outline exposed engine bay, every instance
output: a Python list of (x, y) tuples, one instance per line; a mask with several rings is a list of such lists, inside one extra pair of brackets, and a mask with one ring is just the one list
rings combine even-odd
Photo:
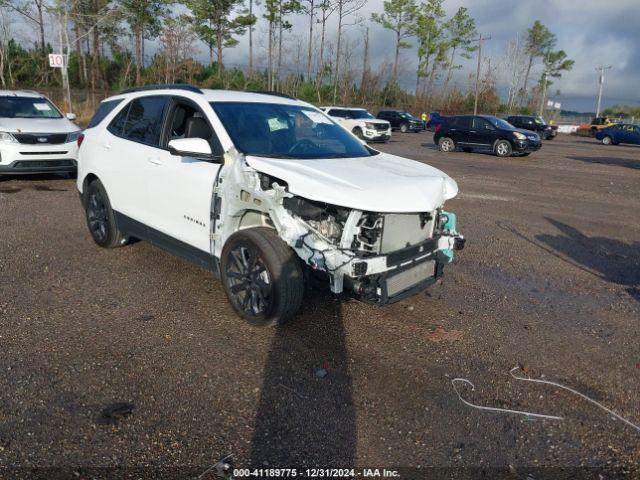
[(441, 276), (444, 265), (453, 259), (453, 249), (462, 249), (465, 239), (455, 231), (455, 215), (438, 208), (432, 211), (412, 213), (377, 213), (342, 207), (291, 194), (285, 181), (257, 171), (247, 164), (242, 154), (233, 150), (227, 153), (215, 188), (212, 209), (214, 217), (212, 239), (214, 253), (219, 256), (224, 240), (237, 230), (261, 225), (274, 228), (282, 239), (293, 248), (305, 264), (313, 271), (325, 274), (329, 279), (331, 289), (335, 294), (348, 290), (364, 300), (379, 303), (389, 303), (431, 283)]

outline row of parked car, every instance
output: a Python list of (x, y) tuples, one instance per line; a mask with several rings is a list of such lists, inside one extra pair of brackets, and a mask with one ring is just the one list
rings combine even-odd
[[(541, 148), (541, 140), (552, 140), (557, 136), (558, 126), (547, 124), (541, 116), (514, 115), (503, 119), (491, 116), (443, 116), (434, 111), (424, 119), (419, 119), (402, 110), (384, 109), (374, 116), (364, 108), (327, 106), (320, 109), (337, 123), (364, 141), (371, 142), (384, 142), (389, 140), (394, 130), (402, 132), (418, 132), (427, 129), (435, 132), (434, 139), (441, 151), (448, 152), (456, 149), (471, 150), (490, 150), (500, 156), (520, 155), (525, 156)], [(74, 114), (63, 114), (48, 98), (34, 91), (0, 91), (0, 174), (56, 172), (72, 174), (76, 170), (78, 143), (81, 130), (74, 122)], [(640, 144), (640, 129), (637, 125), (608, 123), (593, 127), (595, 137), (607, 146), (623, 143)]]
[(367, 141), (388, 141), (391, 137), (392, 130), (397, 130), (403, 133), (412, 132), (417, 132), (425, 130), (426, 126), (425, 122), (404, 111), (392, 109), (381, 110), (376, 117), (363, 108), (358, 108), (334, 106), (320, 107), (325, 113), (337, 122), (360, 138)]

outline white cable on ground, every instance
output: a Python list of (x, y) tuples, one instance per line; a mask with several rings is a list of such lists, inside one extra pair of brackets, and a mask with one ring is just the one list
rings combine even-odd
[(474, 384), (468, 380), (463, 378), (455, 378), (451, 380), (454, 389), (460, 400), (465, 404), (473, 408), (481, 410), (517, 414), (532, 417), (556, 420), (563, 420), (563, 417), (529, 412), (525, 411), (514, 410), (494, 407), (482, 406), (476, 405), (469, 402), (462, 397), (456, 386), (456, 382), (462, 382), (472, 386), (472, 392), (475, 388)]
[(587, 396), (571, 388), (555, 382), (541, 379), (533, 379), (529, 377), (515, 376), (514, 371), (522, 369), (517, 366), (510, 370), (511, 376), (517, 380), (526, 381), (550, 385), (566, 390), (586, 400), (602, 409), (608, 413), (640, 432), (640, 426), (635, 424), (594, 400)]

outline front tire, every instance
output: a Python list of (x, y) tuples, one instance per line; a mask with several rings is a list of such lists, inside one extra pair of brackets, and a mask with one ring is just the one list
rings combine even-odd
[(85, 209), (87, 225), (91, 235), (96, 244), (104, 248), (113, 248), (121, 246), (125, 244), (127, 239), (125, 235), (118, 229), (113, 211), (107, 193), (102, 184), (99, 180), (95, 180), (88, 185), (86, 193)]
[(365, 139), (362, 129), (359, 127), (355, 127), (352, 132), (355, 135), (360, 139), (362, 140), (366, 140)]
[(449, 153), (454, 151), (456, 147), (454, 142), (451, 138), (447, 137), (444, 137), (439, 140), (438, 144), (440, 151), (441, 151), (445, 153)]
[(225, 244), (221, 256), (221, 275), (226, 295), (237, 314), (252, 325), (265, 326), (284, 324), (295, 316), (302, 302), (303, 290), (303, 276), (299, 259), (293, 250), (281, 240), (275, 231), (269, 228), (259, 227), (242, 230), (232, 235)]
[(494, 149), (495, 154), (499, 157), (507, 157), (511, 156), (512, 152), (512, 147), (510, 143), (508, 141), (504, 140), (500, 140), (495, 144)]

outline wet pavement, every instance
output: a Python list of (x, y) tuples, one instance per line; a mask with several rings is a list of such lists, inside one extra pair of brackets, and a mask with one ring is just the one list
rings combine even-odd
[[(129, 468), (139, 476), (195, 477), (229, 454), (236, 467), (405, 467), (403, 478), (425, 478), (435, 474), (495, 477), (499, 471), (520, 478), (557, 477), (567, 466), (573, 478), (605, 472), (610, 479), (640, 462), (640, 433), (582, 398), (557, 388), (514, 380), (508, 371), (519, 364), (530, 377), (556, 381), (574, 388), (636, 424), (640, 424), (640, 147), (598, 145), (594, 140), (561, 136), (530, 157), (504, 159), (473, 153), (440, 154), (432, 145), (430, 133), (398, 134), (380, 149), (433, 164), (458, 180), (460, 195), (446, 206), (458, 214), (458, 228), (468, 239), (466, 248), (445, 271), (445, 280), (424, 293), (383, 309), (335, 297), (323, 291), (308, 291), (298, 320), (279, 329), (249, 327), (234, 315), (218, 282), (205, 271), (141, 242), (117, 250), (100, 250), (90, 239), (73, 181), (53, 176), (0, 178), (0, 477), (29, 473), (31, 468), (54, 468), (43, 472), (103, 476)], [(473, 404), (562, 416), (560, 421), (478, 410), (461, 402), (450, 381), (457, 376), (473, 382), (475, 390), (459, 385), (463, 398)]]

